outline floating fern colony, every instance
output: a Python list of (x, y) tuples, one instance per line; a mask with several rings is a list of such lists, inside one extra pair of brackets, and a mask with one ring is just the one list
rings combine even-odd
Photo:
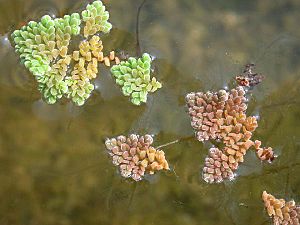
[(116, 79), (116, 83), (122, 87), (122, 91), (125, 96), (131, 96), (131, 102), (136, 105), (140, 105), (142, 101), (144, 104), (147, 100), (147, 96), (148, 92), (154, 92), (161, 87), (161, 83), (158, 82), (154, 76), (151, 80), (150, 74), (151, 70), (151, 58), (148, 53), (144, 53), (142, 58), (136, 59), (132, 57), (129, 58), (128, 61), (123, 61), (118, 65), (114, 65), (111, 69), (112, 74)]
[[(42, 94), (47, 103), (53, 104), (63, 97), (69, 98), (77, 105), (83, 105), (89, 97), (94, 89), (94, 85), (90, 82), (97, 77), (98, 69), (98, 62), (103, 63), (107, 66), (110, 66), (110, 61), (114, 61), (116, 65), (111, 68), (111, 72), (116, 79), (116, 83), (122, 86), (122, 91), (125, 96), (131, 95), (131, 100), (133, 104), (138, 105), (142, 102), (146, 102), (148, 92), (153, 92), (162, 86), (155, 78), (150, 78), (151, 59), (148, 54), (144, 54), (141, 59), (130, 58), (127, 62), (120, 62), (118, 58), (114, 56), (114, 52), (111, 52), (109, 57), (104, 56), (102, 42), (97, 35), (101, 32), (108, 34), (113, 26), (108, 21), (109, 15), (101, 1), (95, 1), (91, 4), (87, 5), (86, 9), (81, 14), (75, 13), (71, 15), (67, 15), (62, 18), (53, 19), (47, 15), (42, 17), (40, 22), (31, 21), (20, 29), (13, 32), (12, 36), (15, 46), (15, 51), (20, 54), (21, 61), (25, 66), (35, 77), (38, 83), (38, 89)], [(82, 41), (79, 46), (79, 50), (72, 53), (68, 53), (70, 42), (73, 36), (77, 36), (81, 34), (81, 25), (83, 20), (84, 25), (82, 33), (87, 40)]]

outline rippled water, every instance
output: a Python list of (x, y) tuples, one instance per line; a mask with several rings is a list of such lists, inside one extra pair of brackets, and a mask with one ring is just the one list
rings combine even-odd
[[(8, 40), (10, 32), (30, 20), (38, 20), (43, 14), (50, 14), (57, 17), (83, 9), (88, 1), (70, 0), (0, 0), (0, 200), (0, 225), (32, 225), (39, 224), (52, 225), (113, 224), (119, 225), (152, 224), (257, 225), (271, 224), (260, 200), (263, 189), (275, 195), (300, 202), (300, 99), (300, 38), (299, 19), (300, 2), (296, 0), (276, 1), (225, 1), (191, 0), (187, 1), (173, 0), (148, 0), (142, 9), (140, 19), (140, 42), (142, 50), (155, 56), (155, 74), (163, 83), (163, 88), (150, 97), (147, 104), (140, 107), (133, 106), (121, 93), (111, 78), (108, 70), (103, 68), (96, 82), (98, 89), (83, 108), (64, 103), (49, 106), (42, 102), (34, 80), (20, 63)], [(118, 174), (107, 155), (103, 143), (104, 138), (132, 132), (155, 134), (155, 143), (159, 145), (181, 138), (193, 135), (184, 104), (184, 97), (187, 92), (214, 90), (231, 85), (232, 77), (239, 73), (247, 62), (256, 62), (258, 71), (267, 77), (252, 93), (248, 114), (260, 116), (259, 127), (254, 134), (267, 146), (272, 146), (279, 157), (271, 164), (262, 164), (255, 156), (253, 152), (249, 152), (239, 170), (237, 179), (232, 182), (210, 185), (203, 182), (200, 172), (209, 148), (193, 139), (189, 139), (164, 148), (173, 171), (159, 173), (153, 177), (139, 183), (124, 180)], [(125, 50), (132, 56), (136, 51), (135, 31), (137, 10), (142, 1), (138, 0), (106, 0), (114, 30), (104, 38), (104, 45), (109, 49)]]

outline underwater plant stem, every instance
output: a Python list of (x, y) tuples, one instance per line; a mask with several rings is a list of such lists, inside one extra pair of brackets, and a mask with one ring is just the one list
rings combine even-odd
[(136, 25), (136, 52), (137, 56), (141, 56), (141, 49), (140, 45), (139, 32), (139, 25), (140, 13), (142, 8), (146, 2), (148, 0), (143, 0), (143, 1), (139, 7), (138, 8), (137, 14)]
[(29, 98), (30, 102), (33, 98), (34, 90), (34, 86), (32, 86)]
[[(285, 189), (285, 196), (287, 196), (288, 195), (290, 190), (289, 191), (290, 181), (290, 175), (292, 167), (292, 164), (294, 164), (296, 159), (297, 158), (293, 157), (291, 157), (290, 152), (287, 152), (287, 160), (288, 158), (289, 162), (293, 162), (288, 164), (289, 168), (287, 170), (286, 180)], [(292, 148), (293, 149), (297, 149), (297, 146), (295, 144), (295, 137), (293, 137)], [(296, 153), (297, 152), (293, 153), (296, 154)], [(291, 155), (293, 156), (293, 154)]]
[(268, 50), (272, 48), (276, 43), (287, 37), (286, 36), (285, 34), (279, 34), (276, 38), (271, 41), (272, 42), (268, 44), (263, 50), (261, 54), (256, 57), (255, 56), (254, 63), (256, 63), (260, 60), (267, 54)]
[[(67, 126), (67, 130), (70, 130), (71, 126), (73, 122), (73, 116), (71, 116), (71, 117), (68, 122)], [(71, 105), (71, 115), (73, 114), (74, 110), (74, 105)]]
[(111, 181), (111, 187), (109, 193), (107, 194), (106, 203), (106, 208), (110, 211), (111, 211), (111, 213), (114, 211), (110, 210), (111, 208), (111, 204), (113, 192), (114, 186), (113, 187), (115, 178), (115, 173), (113, 173)]
[(135, 182), (134, 185), (132, 192), (130, 196), (128, 206), (128, 210), (130, 210), (133, 200), (137, 187), (137, 182)]
[[(237, 225), (234, 220), (231, 213), (229, 212), (227, 207), (224, 207), (225, 211), (225, 213), (230, 220), (231, 220), (231, 224), (236, 225)], [(226, 194), (226, 196), (229, 196), (229, 194), (226, 186), (223, 182), (223, 189)], [(226, 204), (228, 204), (226, 203), (230, 200), (226, 199), (228, 200), (224, 203)]]

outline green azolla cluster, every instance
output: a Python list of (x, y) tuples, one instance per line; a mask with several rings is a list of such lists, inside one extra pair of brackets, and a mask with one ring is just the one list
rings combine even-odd
[(36, 77), (39, 85), (38, 86), (39, 91), (41, 92), (43, 96), (47, 103), (52, 104), (54, 104), (58, 99), (62, 98), (64, 94), (66, 94), (68, 90), (68, 86), (65, 78), (68, 66), (70, 64), (71, 60), (71, 56), (67, 56), (62, 58), (55, 62), (52, 66), (50, 71), (48, 72), (43, 76), (38, 76)]
[(64, 94), (68, 93), (68, 87), (67, 82), (64, 81), (63, 77), (58, 74), (54, 72), (50, 72), (48, 73), (44, 75), (46, 76), (39, 76), (37, 80), (39, 84), (38, 87), (39, 91), (42, 93), (44, 98), (48, 104), (52, 104), (56, 103), (58, 99), (62, 98)]
[[(20, 57), (26, 68), (28, 68), (31, 73), (36, 76), (42, 76), (51, 69), (51, 63), (61, 53), (60, 51), (62, 46), (68, 47), (71, 35), (78, 35), (80, 31), (80, 26), (81, 22), (79, 13), (75, 13), (70, 16), (65, 16), (64, 18), (54, 19), (54, 20), (48, 15), (43, 16), (40, 22), (35, 22), (33, 21), (29, 22), (27, 26), (24, 26), (19, 30), (14, 31), (12, 35), (15, 45), (16, 52), (20, 53)], [(66, 54), (66, 49), (63, 49), (64, 55)]]
[(122, 87), (122, 91), (125, 96), (131, 96), (131, 102), (136, 105), (140, 105), (142, 102), (146, 103), (147, 99), (148, 92), (154, 92), (158, 89), (162, 87), (161, 83), (157, 81), (155, 77), (151, 78), (150, 74), (151, 70), (151, 64), (152, 60), (148, 53), (144, 53), (142, 57), (138, 59), (131, 57), (126, 61), (122, 61), (119, 65), (115, 65), (111, 68), (111, 72), (116, 79), (116, 83)]
[(55, 24), (57, 31), (57, 36), (58, 34), (61, 38), (62, 37), (67, 34), (71, 35), (75, 35), (75, 36), (80, 34), (80, 29), (81, 19), (79, 14), (78, 13), (74, 13), (70, 15), (66, 15), (62, 18), (59, 18), (55, 19)]
[[(35, 77), (38, 83), (38, 89), (42, 94), (44, 99), (50, 104), (54, 104), (59, 99), (65, 96), (69, 98), (78, 105), (83, 105), (86, 100), (94, 89), (94, 85), (90, 83), (89, 79), (83, 79), (83, 74), (86, 70), (84, 61), (81, 69), (77, 71), (76, 77), (70, 74), (68, 69), (72, 59), (68, 53), (68, 49), (72, 36), (79, 35), (81, 22), (80, 14), (74, 13), (70, 15), (66, 15), (62, 18), (53, 19), (48, 15), (43, 16), (40, 22), (31, 21), (20, 29), (13, 32), (12, 37), (15, 44), (16, 52), (20, 54), (21, 61)], [(111, 72), (116, 79), (116, 83), (122, 87), (123, 95), (130, 96), (133, 104), (138, 105), (142, 102), (146, 102), (148, 92), (153, 92), (162, 86), (155, 78), (150, 78), (151, 64), (151, 58), (148, 54), (144, 54), (141, 59), (130, 58), (126, 61), (122, 61), (119, 65), (112, 66)], [(86, 38), (99, 32), (108, 33), (113, 26), (108, 22), (109, 14), (100, 0), (97, 0), (87, 6), (85, 10), (81, 13), (82, 19), (85, 23), (83, 33)]]
[(79, 13), (73, 13), (71, 16), (67, 15), (63, 18), (52, 19), (48, 14), (42, 17), (40, 22), (35, 22), (33, 21), (29, 22), (27, 26), (23, 26), (20, 30), (13, 31), (12, 37), (15, 44), (16, 52), (20, 54), (21, 61), (36, 78), (39, 84), (38, 86), (40, 91), (47, 102), (51, 104), (55, 103), (59, 99), (67, 92), (68, 88), (67, 84), (64, 79), (70, 60), (65, 60), (61, 68), (57, 68), (58, 65), (52, 62), (55, 62), (66, 59), (69, 43), (72, 35), (78, 35), (80, 32), (80, 27), (81, 21)]
[[(15, 44), (15, 49), (20, 55), (21, 61), (35, 77), (38, 82), (38, 88), (47, 102), (52, 104), (64, 96), (70, 98), (78, 105), (83, 105), (86, 100), (94, 89), (94, 86), (89, 82), (85, 82), (81, 80), (73, 79), (71, 74), (67, 74), (71, 59), (68, 53), (68, 49), (72, 36), (79, 35), (81, 22), (80, 14), (74, 13), (70, 15), (66, 15), (62, 18), (53, 19), (47, 15), (42, 17), (40, 22), (31, 21), (20, 29), (13, 32), (12, 37)], [(112, 26), (108, 21), (109, 15), (101, 1), (96, 1), (88, 5), (82, 13), (83, 20), (86, 22), (84, 29), (85, 36), (93, 35), (100, 31), (108, 33)]]
[(112, 24), (108, 22), (109, 16), (109, 12), (105, 11), (105, 7), (101, 1), (95, 1), (91, 4), (87, 5), (86, 10), (83, 11), (82, 14), (83, 21), (86, 22), (84, 29), (84, 36), (87, 37), (91, 35), (93, 35), (100, 31), (108, 34), (112, 27)]
[(86, 100), (91, 94), (91, 93), (94, 89), (94, 85), (87, 81), (85, 82), (78, 80), (68, 79), (67, 83), (69, 87), (67, 94), (67, 97), (73, 99), (71, 100), (79, 106), (80, 106), (84, 104)]
[(55, 47), (55, 24), (53, 19), (49, 16), (44, 16), (39, 23), (33, 21), (29, 22), (27, 26), (24, 26), (19, 30), (14, 31), (12, 35), (15, 45), (16, 53), (17, 51), (20, 55), (21, 60), (24, 64), (27, 69), (28, 68), (31, 73), (36, 76), (42, 76), (50, 70), (50, 64), (52, 55), (52, 51)]
[(70, 15), (65, 15), (64, 18), (58, 18), (53, 21), (55, 21), (56, 33), (56, 39), (57, 49), (59, 50), (59, 54), (63, 57), (67, 54), (68, 47), (71, 39), (72, 34), (73, 35), (75, 36), (80, 34), (80, 27), (81, 21), (80, 16), (78, 13), (74, 13)]

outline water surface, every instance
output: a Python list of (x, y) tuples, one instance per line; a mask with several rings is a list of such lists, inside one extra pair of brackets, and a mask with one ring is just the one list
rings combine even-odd
[[(261, 197), (262, 191), (266, 190), (278, 197), (283, 197), (300, 202), (300, 104), (300, 28), (300, 2), (296, 0), (276, 1), (242, 1), (174, 0), (147, 0), (140, 13), (140, 49), (156, 57), (154, 63), (155, 75), (163, 84), (163, 88), (150, 96), (147, 104), (140, 107), (133, 106), (114, 83), (107, 69), (102, 68), (99, 77), (96, 81), (97, 89), (84, 107), (77, 107), (67, 102), (50, 106), (42, 101), (33, 78), (20, 63), (7, 38), (13, 30), (30, 20), (38, 20), (43, 14), (49, 14), (57, 17), (83, 9), (89, 1), (71, 0), (0, 0), (0, 200), (0, 225), (77, 225), (88, 224), (135, 225), (140, 224), (177, 225), (263, 225), (272, 224), (263, 208)], [(238, 177), (232, 182), (210, 185), (201, 180), (201, 171), (209, 147), (192, 138), (164, 148), (173, 171), (159, 173), (153, 177), (137, 183), (122, 179), (106, 154), (103, 141), (107, 137), (131, 133), (150, 133), (155, 135), (156, 146), (193, 134), (184, 104), (184, 97), (187, 92), (214, 90), (231, 85), (232, 77), (240, 73), (244, 64), (250, 62), (257, 63), (257, 70), (265, 75), (266, 79), (252, 91), (248, 114), (260, 116), (259, 126), (255, 133), (255, 138), (262, 140), (264, 145), (273, 147), (278, 157), (272, 164), (261, 163), (251, 151), (238, 171)], [(136, 54), (136, 14), (142, 0), (105, 0), (105, 4), (111, 13), (112, 32), (104, 37), (104, 43), (107, 49), (125, 50), (131, 55)]]

